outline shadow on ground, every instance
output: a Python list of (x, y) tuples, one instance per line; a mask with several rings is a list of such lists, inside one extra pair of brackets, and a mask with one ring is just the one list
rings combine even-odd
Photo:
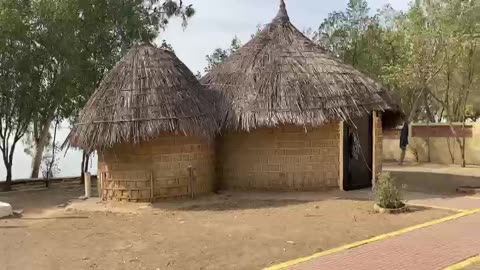
[(71, 201), (77, 199), (84, 194), (84, 188), (77, 182), (65, 182), (63, 183), (52, 183), (48, 189), (43, 187), (39, 188), (38, 186), (32, 188), (32, 185), (24, 185), (23, 188), (17, 187), (17, 190), (10, 192), (0, 192), (0, 201), (10, 203), (15, 210), (23, 209), (25, 214), (40, 214), (48, 210), (63, 208)]
[(193, 200), (189, 199), (179, 199), (153, 203), (152, 206), (155, 209), (181, 211), (226, 211), (239, 210), (256, 209), (281, 208), (281, 207), (307, 204), (313, 202), (318, 202), (336, 200), (363, 201), (369, 201), (369, 198), (358, 196), (350, 196), (348, 193), (339, 191), (313, 192), (242, 192), (226, 191), (217, 194), (199, 197)]

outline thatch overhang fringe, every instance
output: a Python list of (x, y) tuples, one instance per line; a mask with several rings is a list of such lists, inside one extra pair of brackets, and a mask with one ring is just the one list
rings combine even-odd
[[(376, 111), (397, 111), (399, 107), (392, 103), (393, 99), (384, 99), (382, 95), (390, 95), (380, 85), (349, 65), (343, 64), (305, 36), (291, 23), (283, 0), (282, 0), (278, 14), (264, 29), (223, 63), (217, 66), (201, 79), (201, 83), (209, 89), (219, 93), (217, 101), (217, 116), (223, 129), (248, 131), (260, 127), (275, 127), (281, 124), (291, 124), (316, 127), (333, 121), (346, 120), (364, 116)], [(392, 114), (395, 122), (400, 118), (401, 114), (396, 112)]]
[(190, 70), (171, 51), (159, 48), (149, 44), (142, 44), (132, 48), (113, 69), (106, 74), (99, 87), (91, 97), (86, 106), (81, 112), (77, 123), (72, 130), (67, 141), (72, 146), (91, 151), (111, 147), (115, 144), (122, 143), (139, 143), (166, 134), (174, 134), (210, 137), (214, 135), (218, 130), (213, 107), (213, 100), (209, 99), (204, 89)]

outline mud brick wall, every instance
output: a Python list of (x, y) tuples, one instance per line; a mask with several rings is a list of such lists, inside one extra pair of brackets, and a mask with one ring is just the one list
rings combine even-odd
[[(416, 162), (418, 157), (418, 162), (428, 162), (440, 164), (461, 164), (461, 150), (449, 125), (441, 123), (429, 124), (431, 125), (421, 124), (415, 124), (411, 125), (411, 131), (408, 148), (405, 161), (410, 162)], [(458, 136), (465, 136), (466, 143), (465, 146), (465, 157), (467, 165), (480, 165), (480, 123), (470, 123), (463, 127), (461, 123), (455, 123), (454, 125)], [(401, 151), (399, 147), (400, 129), (389, 130), (384, 132), (383, 143), (383, 159), (387, 161), (398, 161)]]
[[(99, 176), (102, 180), (102, 193), (105, 199), (112, 200), (147, 201), (155, 199), (190, 196), (192, 185), (194, 194), (207, 193), (213, 191), (214, 183), (214, 147), (212, 143), (199, 138), (179, 136), (167, 136), (137, 145), (129, 144), (118, 145), (99, 154)], [(193, 167), (193, 185), (191, 184), (188, 167)]]
[(291, 191), (300, 190), (304, 191), (315, 190), (322, 190), (338, 186), (339, 170), (339, 124), (330, 124), (319, 128), (306, 128), (291, 126), (284, 126), (274, 129), (261, 128), (251, 132), (229, 133), (217, 139), (217, 176), (222, 189), (248, 190)]

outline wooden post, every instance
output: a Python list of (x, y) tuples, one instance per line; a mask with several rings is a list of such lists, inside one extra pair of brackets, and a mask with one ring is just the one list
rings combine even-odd
[(98, 172), (97, 175), (97, 193), (99, 198), (101, 198), (101, 184), (102, 174), (103, 174), (102, 172)]
[(372, 188), (375, 188), (377, 175), (380, 172), (377, 172), (377, 155), (376, 151), (377, 143), (377, 124), (378, 126), (377, 117), (377, 113), (378, 112), (374, 111), (372, 117), (373, 117), (372, 128)]
[(153, 176), (153, 172), (151, 172), (150, 175), (150, 179), (151, 191), (151, 195), (150, 193), (151, 198), (150, 201), (153, 202), (154, 200), (154, 185)]
[(339, 126), (339, 135), (340, 133), (339, 140), (339, 182), (338, 182), (340, 190), (344, 190), (344, 135), (345, 137), (344, 130), (344, 121), (340, 121)]
[(85, 180), (85, 196), (86, 198), (90, 198), (91, 196), (91, 176), (89, 172), (87, 172), (84, 174)]
[(194, 167), (190, 166), (188, 168), (189, 181), (191, 196), (192, 199), (194, 199), (194, 177), (193, 168)]

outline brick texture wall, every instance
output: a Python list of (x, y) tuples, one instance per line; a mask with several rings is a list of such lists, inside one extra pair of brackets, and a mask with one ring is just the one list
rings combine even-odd
[[(420, 162), (428, 162), (440, 164), (461, 164), (461, 150), (454, 137), (448, 124), (440, 124), (436, 123), (429, 126), (417, 124), (411, 126), (412, 131), (410, 135), (405, 161), (410, 162)], [(460, 133), (461, 127), (456, 123), (458, 134), (465, 135), (466, 144), (465, 147), (465, 157), (467, 165), (480, 165), (480, 123), (472, 123), (467, 125), (462, 133)], [(398, 161), (401, 151), (399, 147), (400, 130), (388, 131), (384, 131), (383, 144), (383, 159), (387, 161)]]
[(289, 191), (302, 190), (306, 191), (313, 190), (322, 190), (338, 186), (339, 168), (339, 124), (331, 124), (318, 128), (305, 130), (304, 128), (291, 126), (284, 126), (274, 129), (260, 129), (247, 133), (233, 133), (227, 134), (217, 140), (217, 153), (218, 157), (217, 170), (220, 187), (225, 189), (248, 190), (268, 190)]
[[(195, 194), (207, 193), (213, 191), (214, 185), (214, 145), (198, 138), (179, 136), (165, 136), (139, 145), (127, 144), (118, 145), (99, 154), (99, 175), (103, 184), (102, 193), (105, 199), (116, 200), (141, 201), (149, 201), (153, 197), (155, 199), (190, 196), (192, 187)], [(188, 166), (192, 166), (193, 179), (190, 176)]]

